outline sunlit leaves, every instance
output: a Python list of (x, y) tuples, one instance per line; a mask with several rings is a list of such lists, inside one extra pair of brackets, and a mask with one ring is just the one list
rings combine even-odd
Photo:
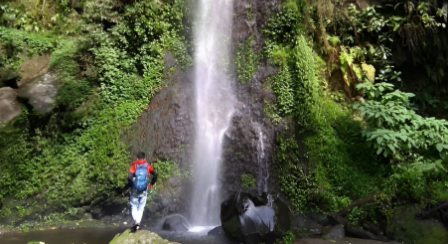
[(363, 89), (370, 98), (366, 101), (354, 103), (354, 108), (358, 110), (367, 123), (363, 135), (373, 146), (376, 150), (377, 154), (389, 158), (398, 163), (409, 163), (413, 164), (421, 162), (422, 158), (430, 163), (436, 160), (447, 160), (448, 146), (448, 122), (444, 120), (440, 120), (433, 118), (426, 118), (419, 115), (410, 107), (409, 99), (415, 95), (411, 93), (405, 93), (398, 90), (393, 90), (393, 85), (386, 83), (379, 83), (375, 84), (367, 83), (358, 85), (358, 89)]

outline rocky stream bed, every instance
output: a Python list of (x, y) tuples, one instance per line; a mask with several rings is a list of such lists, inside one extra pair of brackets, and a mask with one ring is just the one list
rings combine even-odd
[[(169, 232), (155, 229), (145, 230), (141, 230), (134, 234), (121, 227), (110, 227), (106, 228), (90, 228), (68, 229), (62, 229), (38, 231), (33, 231), (25, 233), (12, 233), (0, 234), (0, 243), (11, 244), (22, 244), (34, 241), (37, 243), (42, 242), (46, 244), (102, 244), (113, 243), (128, 244), (132, 243), (151, 244), (168, 243), (199, 244), (229, 244), (238, 243), (222, 237), (207, 235), (207, 233), (201, 232), (191, 233), (193, 232), (183, 233)], [(384, 242), (351, 238), (329, 239), (304, 238), (295, 240), (294, 244), (379, 244)], [(114, 238), (118, 233), (122, 233), (120, 237)], [(112, 242), (113, 239), (116, 241)]]

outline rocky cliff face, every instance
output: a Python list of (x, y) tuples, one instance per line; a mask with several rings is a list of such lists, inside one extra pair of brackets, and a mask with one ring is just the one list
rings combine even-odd
[[(263, 84), (268, 77), (276, 73), (275, 67), (270, 66), (268, 62), (261, 60), (249, 83), (243, 84), (237, 81), (234, 88), (238, 102), (236, 113), (234, 115), (231, 126), (227, 132), (224, 145), (224, 154), (222, 179), (224, 191), (224, 197), (228, 196), (234, 191), (238, 191), (241, 187), (241, 174), (251, 174), (256, 179), (256, 187), (259, 192), (266, 191), (272, 191), (275, 187), (275, 182), (271, 174), (273, 165), (275, 162), (275, 155), (276, 126), (267, 118), (263, 112), (264, 101), (275, 99), (273, 93), (263, 90)], [(261, 32), (268, 19), (269, 14), (277, 10), (279, 6), (279, 1), (267, 1), (245, 0), (243, 1), (235, 1), (235, 13), (233, 33), (233, 44), (241, 43), (252, 37), (251, 48), (256, 53), (261, 52), (263, 45), (263, 39)]]
[(192, 118), (192, 112), (190, 104), (193, 98), (191, 85), (186, 73), (177, 69), (172, 79), (173, 82), (171, 86), (163, 88), (153, 99), (134, 127), (134, 136), (131, 153), (135, 156), (138, 151), (143, 151), (147, 153), (147, 158), (151, 163), (158, 159), (168, 159), (174, 161), (183, 168), (188, 168), (188, 158), (191, 141), (191, 137), (193, 133)]
[[(171, 75), (168, 75), (167, 87), (163, 88), (151, 101), (149, 105), (133, 127), (130, 134), (131, 142), (131, 146), (130, 150), (133, 157), (140, 151), (146, 152), (148, 161), (157, 169), (158, 167), (156, 160), (168, 160), (179, 168), (181, 172), (186, 172), (190, 171), (190, 152), (194, 130), (192, 121), (194, 114), (192, 107), (194, 88), (189, 73), (183, 71), (178, 66)], [(163, 182), (163, 187), (158, 187), (157, 193), (149, 203), (148, 206), (147, 216), (153, 218), (160, 218), (172, 213), (177, 213), (182, 212), (186, 207), (184, 202), (189, 202), (187, 184), (189, 179), (176, 174)], [(176, 60), (170, 52), (165, 55), (165, 64), (167, 72), (176, 65)], [(167, 175), (159, 175), (163, 178)]]

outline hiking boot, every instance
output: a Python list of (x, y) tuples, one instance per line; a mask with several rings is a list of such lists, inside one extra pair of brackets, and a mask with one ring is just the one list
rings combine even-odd
[(131, 229), (131, 232), (136, 232), (139, 228), (140, 230), (140, 228), (139, 224), (135, 224)]

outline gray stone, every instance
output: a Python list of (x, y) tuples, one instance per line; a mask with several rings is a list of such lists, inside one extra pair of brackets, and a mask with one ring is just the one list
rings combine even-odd
[(323, 227), (319, 226), (315, 226), (317, 227), (312, 227), (306, 230), (310, 236), (318, 236), (323, 234)]
[(294, 216), (294, 224), (296, 228), (309, 228), (317, 226), (325, 225), (326, 221), (326, 216), (321, 214), (315, 213), (299, 213)]
[(154, 233), (146, 230), (138, 230), (137, 232), (133, 233), (129, 230), (125, 230), (122, 234), (117, 235), (109, 244), (178, 244), (175, 242), (171, 242), (167, 240), (166, 240)]
[(3, 87), (5, 88), (0, 88), (0, 127), (3, 127), (5, 125), (21, 113), (21, 109), (16, 99), (16, 91), (13, 89), (9, 87)]
[(340, 224), (341, 225), (337, 225), (329, 229), (329, 230), (326, 234), (327, 237), (331, 239), (339, 239), (345, 237), (345, 232), (344, 225)]
[(207, 235), (212, 236), (226, 237), (226, 235), (222, 227), (223, 226), (220, 226), (216, 227), (211, 230), (207, 233)]
[(19, 88), (20, 86), (24, 85), (34, 79), (43, 75), (47, 73), (49, 69), (50, 56), (51, 55), (47, 54), (46, 55), (38, 56), (32, 57), (34, 58), (27, 59), (22, 63), (18, 69), (19, 72), (21, 76), (21, 80), (18, 83)]
[(295, 228), (299, 229), (305, 232), (310, 236), (315, 236), (324, 234), (323, 233), (323, 220), (327, 218), (323, 215), (315, 213), (299, 213), (301, 214), (296, 214), (294, 217), (294, 224)]
[(168, 51), (168, 52), (165, 53), (164, 56), (165, 70), (169, 70), (169, 69), (177, 64), (177, 61), (175, 57), (172, 53)]
[(327, 217), (325, 215), (316, 213), (299, 213), (294, 216), (294, 224), (295, 228), (299, 229), (305, 232), (310, 236), (313, 236), (322, 235), (324, 227), (323, 226), (329, 225)]
[(185, 232), (189, 230), (191, 228), (190, 227), (189, 223), (185, 217), (179, 214), (173, 214), (175, 215), (171, 215), (165, 218), (162, 228), (164, 230), (168, 231), (181, 232)]
[(384, 242), (390, 241), (384, 235), (380, 234), (378, 235), (368, 231), (350, 226), (346, 226), (345, 231), (346, 229), (346, 234), (349, 236), (364, 239), (368, 239), (382, 241), (386, 241)]
[(231, 237), (226, 234), (222, 227), (223, 226), (218, 226), (211, 230), (207, 233), (208, 236), (212, 236), (218, 238), (224, 242), (221, 243), (239, 243), (234, 241), (236, 240), (231, 239)]
[(28, 99), (29, 104), (31, 104), (35, 110), (43, 114), (51, 112), (54, 106), (54, 99), (57, 94), (57, 87), (55, 81), (55, 77), (53, 73), (49, 72), (42, 76), (36, 78), (23, 86), (19, 88), (18, 96), (24, 98)]

